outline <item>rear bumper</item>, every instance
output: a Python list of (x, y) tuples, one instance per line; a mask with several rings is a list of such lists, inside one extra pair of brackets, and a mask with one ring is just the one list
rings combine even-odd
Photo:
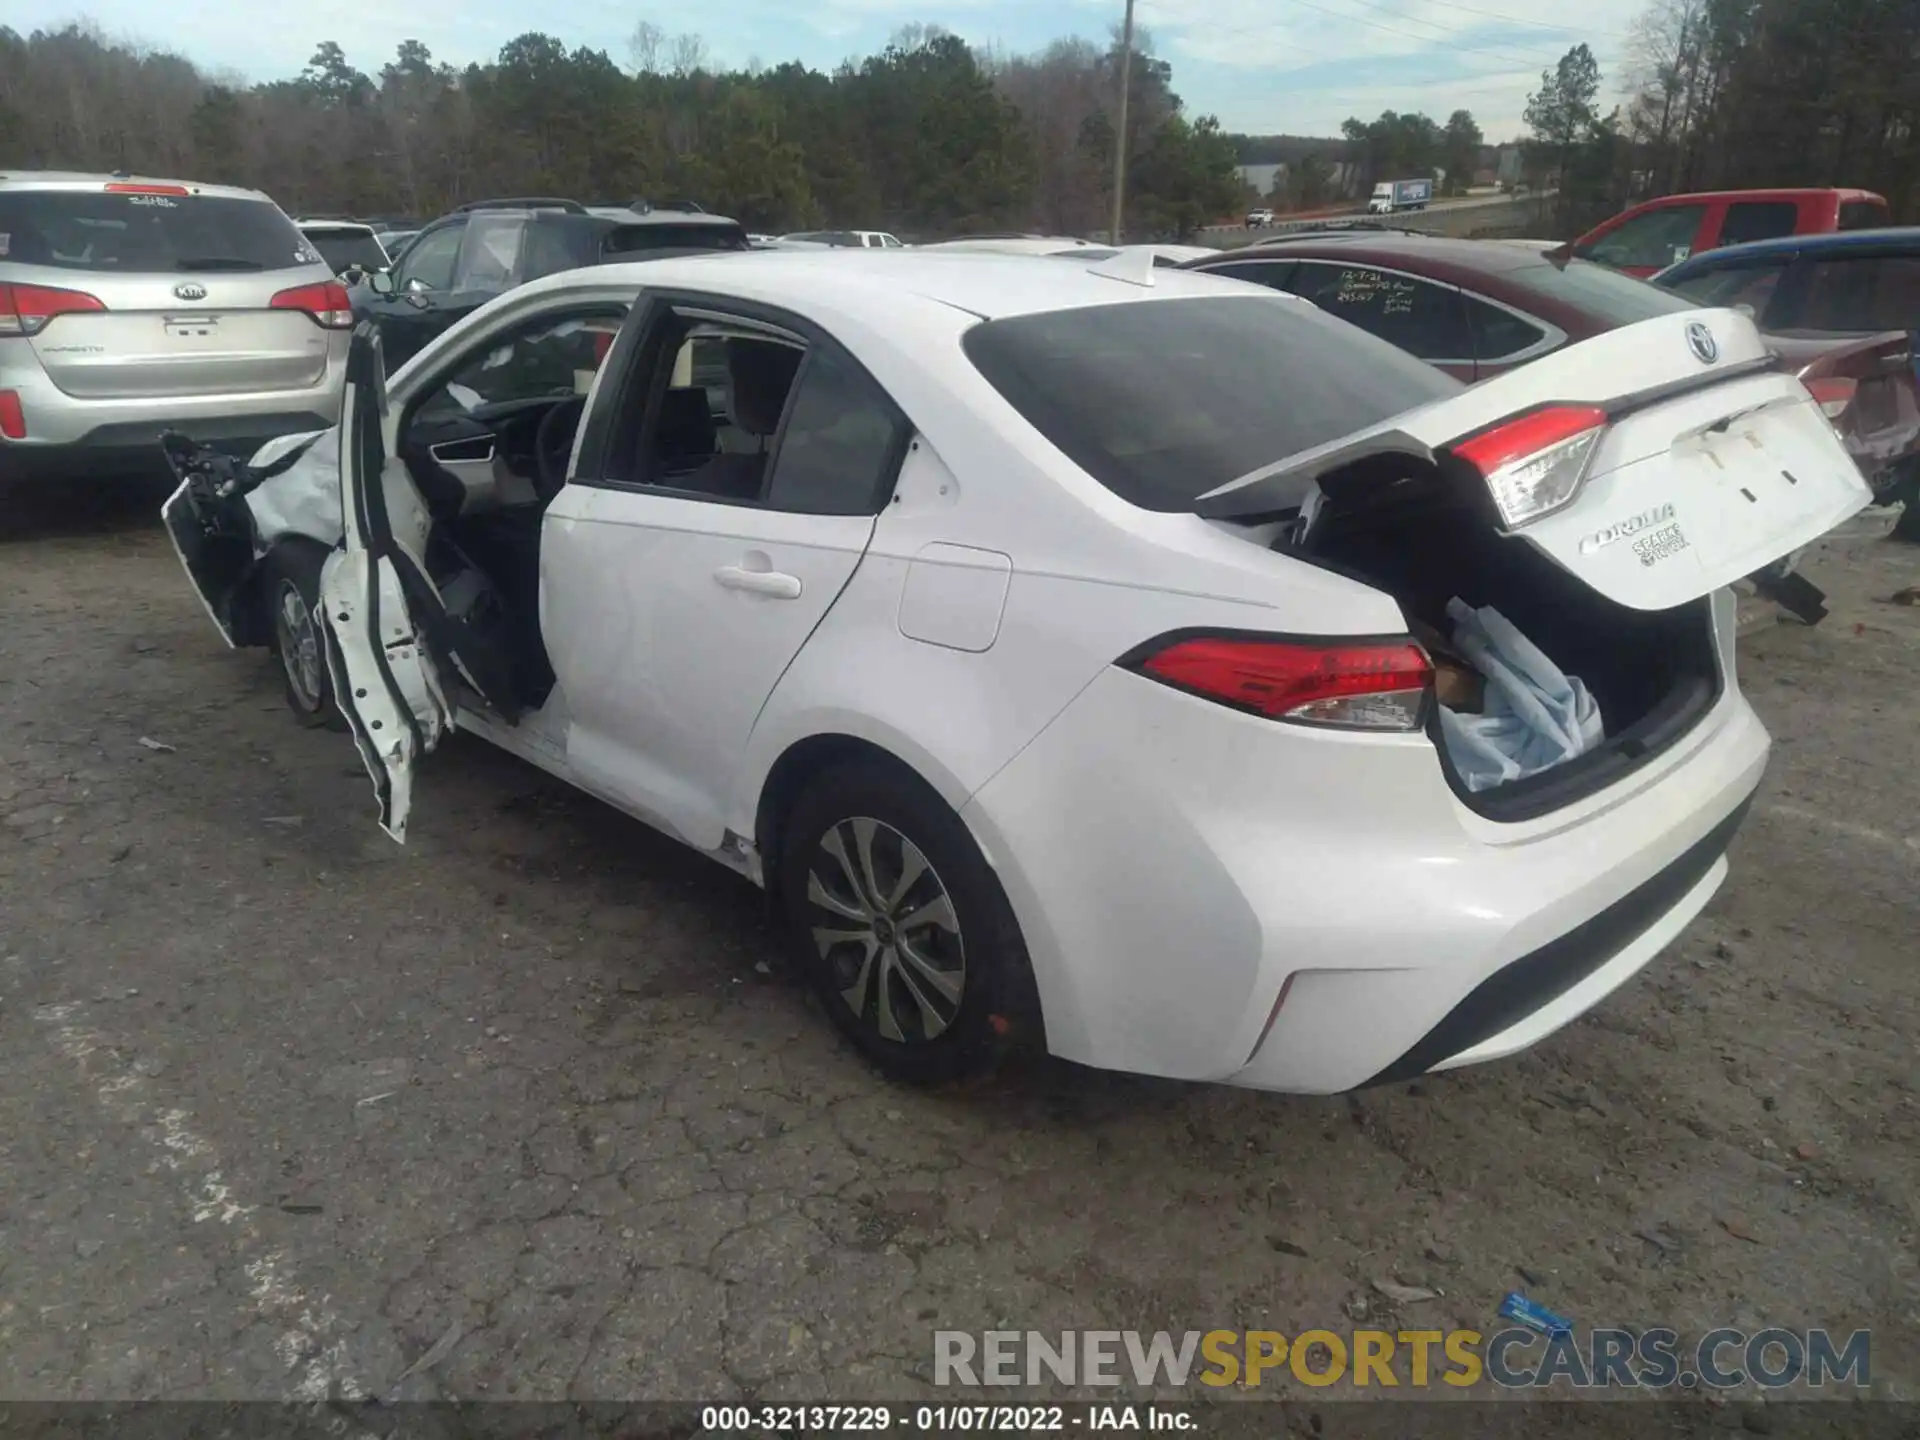
[[(1769, 737), (1729, 676), (1719, 702), (1684, 737), (1617, 784), (1535, 820), (1502, 824), (1473, 813), (1449, 791), (1428, 737), (1321, 732), (1234, 714), (1129, 673), (1105, 673), (976, 796), (962, 812), (1001, 877), (1031, 954), (1051, 1051), (1102, 1068), (1320, 1094), (1511, 1053), (1558, 1029), (1627, 979), (1680, 933), (1725, 877), (1724, 848), (1765, 771)], [(1724, 596), (1715, 613), (1730, 632), (1731, 607)]]
[(65, 441), (31, 437), (25, 442), (0, 440), (0, 478), (59, 478), (166, 468), (158, 443), (161, 432), (172, 429), (231, 453), (248, 455), (275, 436), (325, 428), (335, 423), (338, 411), (337, 396), (331, 407), (263, 409), (241, 414), (155, 411), (151, 416), (96, 425)]

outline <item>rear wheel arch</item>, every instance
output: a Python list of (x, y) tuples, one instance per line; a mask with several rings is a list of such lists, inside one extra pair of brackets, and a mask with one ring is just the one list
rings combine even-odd
[(755, 815), (754, 842), (762, 862), (762, 879), (769, 896), (778, 902), (778, 863), (785, 824), (794, 804), (814, 777), (831, 768), (866, 761), (893, 768), (913, 782), (939, 792), (916, 768), (888, 749), (872, 741), (844, 733), (823, 733), (807, 736), (790, 744), (773, 763), (762, 785)]

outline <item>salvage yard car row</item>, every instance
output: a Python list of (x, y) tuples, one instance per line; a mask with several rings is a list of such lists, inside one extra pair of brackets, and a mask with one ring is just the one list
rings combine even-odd
[[(1872, 498), (1803, 362), (1733, 309), (1701, 308), (1563, 254), (1392, 236), (1298, 237), (1226, 258), (1003, 236), (939, 246), (745, 250), (745, 233), (717, 216), (614, 214), (543, 200), (481, 203), (425, 229), (379, 286), (318, 281), (298, 318), (345, 380), (336, 400), (258, 449), (213, 444), (191, 423), (164, 443), (180, 481), (164, 519), (193, 585), (227, 643), (275, 650), (298, 718), (352, 731), (388, 834), (405, 839), (420, 765), (452, 728), (469, 730), (715, 859), (768, 891), (800, 968), (843, 1033), (890, 1075), (921, 1081), (977, 1072), (1020, 1044), (1106, 1068), (1283, 1090), (1336, 1091), (1512, 1054), (1586, 1011), (1668, 945), (1722, 883), (1727, 845), (1758, 785), (1769, 741), (1734, 680), (1732, 582), (1779, 564)], [(39, 366), (167, 379), (223, 354), (229, 310), (141, 297), (125, 308), (42, 303), (38, 273), (11, 300)], [(175, 243), (204, 187), (70, 180), (75, 226), (54, 236), (50, 265), (112, 267), (139, 236), (178, 273), (268, 280), (265, 260)], [(79, 319), (145, 329), (131, 359), (89, 353)], [(526, 256), (578, 231), (585, 249), (527, 284)], [(286, 218), (292, 265), (324, 265)], [(1458, 319), (1451, 351), (1417, 332)]]

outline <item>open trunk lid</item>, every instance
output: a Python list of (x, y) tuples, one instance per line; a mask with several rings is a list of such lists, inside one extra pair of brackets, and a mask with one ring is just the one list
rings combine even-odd
[(1318, 478), (1386, 453), (1413, 456), (1485, 488), (1500, 526), (1612, 600), (1636, 610), (1665, 610), (1718, 589), (1811, 542), (1868, 503), (1871, 494), (1823, 411), (1796, 377), (1784, 371), (1750, 320), (1734, 311), (1713, 309), (1666, 314), (1603, 334), (1492, 380), (1250, 474), (1199, 497), (1193, 508), (1206, 517), (1244, 520), (1298, 506)]

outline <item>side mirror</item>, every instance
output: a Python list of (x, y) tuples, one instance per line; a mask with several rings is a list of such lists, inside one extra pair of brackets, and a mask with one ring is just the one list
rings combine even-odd
[(381, 270), (365, 274), (364, 281), (370, 290), (379, 295), (392, 295), (395, 291), (395, 279), (390, 271)]

